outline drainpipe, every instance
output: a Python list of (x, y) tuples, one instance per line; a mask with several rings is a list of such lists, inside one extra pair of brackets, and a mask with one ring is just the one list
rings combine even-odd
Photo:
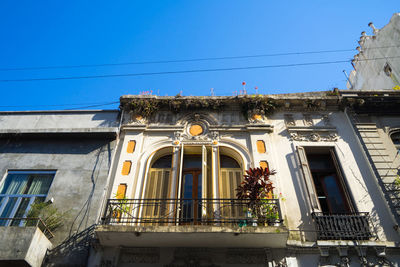
[(114, 165), (116, 158), (117, 153), (120, 143), (120, 136), (122, 123), (124, 114), (124, 110), (122, 109), (121, 115), (116, 136), (116, 145), (111, 157), (110, 167), (109, 170), (106, 182), (104, 189), (102, 198), (102, 202), (99, 209), (97, 217), (98, 218), (97, 222), (101, 221), (102, 216), (106, 210), (106, 203), (108, 203), (108, 198), (110, 191), (110, 185), (111, 179), (113, 184), (115, 177), (111, 177), (114, 169)]

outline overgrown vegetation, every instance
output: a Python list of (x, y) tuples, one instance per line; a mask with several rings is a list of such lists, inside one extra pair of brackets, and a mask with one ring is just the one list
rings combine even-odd
[(245, 118), (247, 119), (253, 116), (254, 115), (268, 115), (272, 113), (278, 106), (274, 99), (269, 98), (265, 96), (259, 95), (251, 95), (249, 96), (245, 96), (239, 99), (242, 112)]
[[(28, 220), (30, 218), (32, 219), (39, 218), (43, 221), (49, 231), (53, 232), (59, 228), (62, 227), (66, 219), (69, 215), (70, 211), (60, 212), (55, 206), (50, 203), (46, 202), (38, 202), (32, 204), (27, 216)], [(31, 221), (27, 220), (27, 226), (34, 225), (36, 222), (33, 220)], [(41, 228), (42, 227), (39, 223), (39, 226), (44, 233), (47, 230)]]
[[(212, 110), (219, 110), (229, 103), (227, 99), (203, 97), (186, 98), (179, 95), (172, 98), (159, 99), (154, 97), (133, 99), (128, 103), (127, 107), (134, 112), (134, 114), (139, 115), (146, 118), (150, 118), (158, 110), (162, 109), (171, 111), (175, 113), (205, 109)], [(256, 114), (259, 115), (267, 115), (272, 113), (278, 106), (275, 100), (265, 96), (259, 95), (248, 95), (229, 99), (232, 101), (237, 101), (241, 108), (243, 114), (245, 118), (249, 118)]]
[(146, 118), (150, 118), (156, 111), (162, 108), (173, 112), (178, 113), (183, 111), (205, 109), (217, 110), (221, 109), (225, 105), (221, 99), (199, 98), (187, 99), (189, 98), (182, 98), (178, 95), (171, 99), (162, 99), (164, 100), (153, 98), (141, 98), (135, 99), (131, 101), (128, 107), (134, 112), (134, 114), (142, 116)]
[(158, 99), (150, 98), (141, 98), (133, 100), (128, 107), (133, 110), (136, 115), (138, 115), (142, 116), (146, 118), (151, 117), (158, 109), (160, 105), (160, 101)]

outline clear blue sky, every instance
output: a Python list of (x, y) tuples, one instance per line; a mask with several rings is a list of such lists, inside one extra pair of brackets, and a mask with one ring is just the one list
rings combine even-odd
[[(399, 1), (288, 1), (246, 0), (190, 1), (186, 0), (132, 1), (30, 1), (1, 0), (0, 5), (0, 69), (13, 68), (101, 64), (234, 56), (342, 49), (355, 49), (346, 52), (237, 59), (159, 64), (131, 65), (77, 68), (12, 71), (0, 71), (0, 80), (100, 75), (240, 67), (343, 60), (351, 59), (355, 53), (361, 31), (372, 32), (367, 25), (371, 20), (378, 29), (387, 24), (393, 13), (400, 11)], [(245, 80), (248, 93), (253, 93), (256, 85), (259, 93), (268, 94), (328, 90), (334, 87), (345, 88), (345, 77), (342, 70), (352, 71), (351, 63), (228, 71), (88, 79), (14, 82), (0, 82), (1, 97), (0, 110), (27, 110), (60, 109), (83, 106), (87, 103), (101, 103), (117, 101), (121, 95), (151, 90), (158, 95), (175, 95), (182, 90), (183, 95), (210, 95), (210, 88), (214, 88), (215, 95), (231, 95), (242, 88), (241, 82)], [(118, 104), (98, 108), (118, 108)]]

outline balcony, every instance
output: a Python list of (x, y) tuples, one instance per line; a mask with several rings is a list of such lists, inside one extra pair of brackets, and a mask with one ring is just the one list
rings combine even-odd
[(256, 208), (257, 212), (250, 210), (248, 200), (230, 199), (123, 199), (119, 200), (110, 199), (107, 204), (107, 208), (102, 221), (102, 225), (97, 228), (96, 232), (101, 244), (109, 246), (156, 246), (161, 247), (165, 246), (220, 247), (285, 247), (289, 231), (283, 226), (279, 203), (277, 199), (262, 200)]
[(52, 248), (52, 243), (48, 240), (54, 236), (48, 229), (41, 219), (37, 218), (0, 218), (0, 224), (5, 226), (0, 228), (0, 235), (2, 238), (2, 242), (0, 242), (0, 265), (3, 266), (41, 266), (42, 262), (47, 250)]
[(369, 213), (365, 212), (356, 213), (348, 214), (334, 214), (330, 215), (319, 212), (313, 213), (313, 218), (316, 224), (317, 228), (317, 240), (368, 240), (373, 236), (371, 232), (370, 221)]

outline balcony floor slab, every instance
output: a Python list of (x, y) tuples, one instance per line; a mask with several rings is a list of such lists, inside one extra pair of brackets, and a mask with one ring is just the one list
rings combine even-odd
[(242, 227), (216, 226), (193, 225), (165, 226), (138, 226), (116, 225), (99, 225), (96, 229), (96, 234), (101, 245), (106, 246), (146, 247), (240, 247), (244, 248), (249, 247), (255, 248), (256, 247), (284, 248), (288, 239), (288, 231), (286, 227), (282, 226), (264, 226), (260, 227), (250, 226)]

